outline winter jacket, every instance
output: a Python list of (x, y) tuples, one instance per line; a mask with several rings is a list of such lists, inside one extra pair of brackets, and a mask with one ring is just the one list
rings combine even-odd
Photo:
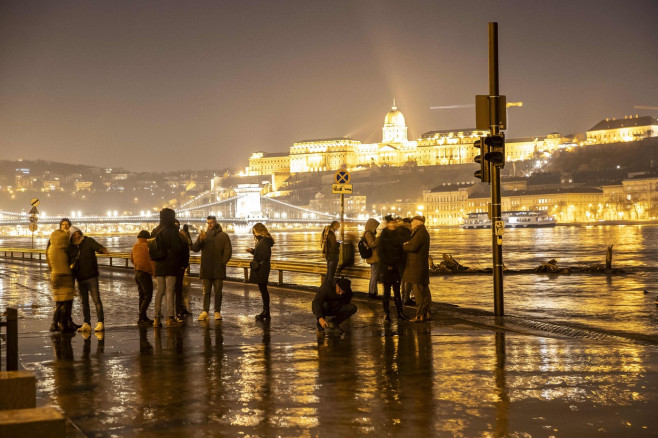
[[(408, 241), (411, 237), (412, 233), (410, 224), (405, 222), (401, 222), (396, 229), (399, 237), (402, 244)], [(400, 267), (400, 272), (403, 273), (406, 266), (406, 262), (408, 257), (406, 253), (404, 253), (404, 258), (401, 266)]]
[(47, 263), (51, 271), (51, 278), (53, 293), (53, 297), (55, 301), (69, 301), (74, 299), (74, 286), (73, 277), (70, 268), (67, 250), (69, 243), (69, 231), (55, 230), (50, 237), (49, 243), (46, 254)]
[(258, 241), (252, 252), (253, 256), (253, 260), (261, 264), (257, 270), (250, 269), (250, 274), (249, 281), (258, 284), (267, 284), (269, 279), (271, 254), (271, 249), (274, 244), (274, 240), (270, 237), (262, 236), (257, 236)]
[(371, 218), (366, 222), (364, 234), (366, 242), (373, 251), (373, 255), (365, 260), (369, 264), (374, 264), (379, 262), (379, 257), (376, 250), (376, 242), (377, 228), (380, 223), (375, 218)]
[(164, 259), (155, 261), (155, 276), (177, 276), (186, 265), (186, 260), (189, 260), (189, 247), (187, 243), (181, 236), (178, 229), (174, 224), (175, 217), (175, 213), (172, 209), (165, 208), (160, 213), (160, 224), (155, 228), (151, 234), (152, 238), (155, 238), (157, 234), (162, 234), (164, 247), (167, 251), (167, 255)]
[(407, 259), (402, 281), (414, 284), (418, 284), (429, 285), (429, 255), (430, 239), (429, 234), (425, 226), (420, 224), (413, 232), (410, 240), (403, 244), (403, 248), (407, 255)]
[(335, 232), (331, 227), (327, 232), (326, 241), (325, 246), (326, 244), (326, 250), (325, 259), (328, 261), (338, 261), (340, 254), (340, 245), (338, 244)]
[(96, 255), (97, 252), (105, 252), (105, 248), (92, 238), (86, 236), (82, 236), (82, 241), (77, 245), (71, 243), (68, 247), (67, 251), (69, 258), (72, 264), (77, 259), (77, 269), (74, 269), (73, 274), (78, 281), (83, 281), (95, 277), (99, 275), (98, 265)]
[(192, 251), (197, 252), (201, 251), (201, 261), (199, 279), (226, 279), (226, 265), (232, 257), (232, 245), (229, 237), (222, 229), (219, 225), (213, 229), (207, 231), (205, 239), (202, 241), (198, 238), (192, 246)]
[(349, 303), (352, 298), (352, 292), (346, 292), (341, 295), (336, 294), (336, 284), (339, 279), (334, 279), (332, 280), (328, 280), (324, 282), (316, 294), (312, 302), (312, 310), (317, 319), (324, 318), (325, 316), (323, 304), (327, 302), (329, 309), (335, 311), (339, 309), (344, 305)]
[(382, 282), (388, 283), (400, 281), (401, 274), (400, 267), (404, 264), (405, 255), (400, 237), (396, 230), (392, 230), (385, 228), (377, 239), (377, 250), (380, 261), (380, 272)]
[(147, 239), (143, 238), (138, 238), (136, 243), (133, 245), (130, 256), (131, 261), (133, 264), (135, 271), (140, 271), (148, 273), (153, 275), (155, 271), (154, 262), (150, 260), (148, 248)]

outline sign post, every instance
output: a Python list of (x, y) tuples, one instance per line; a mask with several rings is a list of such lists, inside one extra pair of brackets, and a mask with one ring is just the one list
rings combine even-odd
[[(491, 194), (492, 198), (491, 213), (492, 231), (493, 267), (494, 302), (494, 316), (504, 316), (503, 283), (503, 253), (502, 249), (504, 224), (502, 216), (501, 205), (500, 172), (499, 166), (491, 165)], [(498, 29), (497, 22), (490, 22), (488, 26), (489, 34), (489, 102), (490, 132), (491, 136), (499, 136), (501, 129), (506, 129), (503, 117), (505, 113), (502, 109), (506, 107), (500, 103), (502, 96), (499, 95), (498, 48)]]
[(33, 198), (30, 202), (32, 207), (29, 213), (30, 214), (29, 221), (30, 221), (29, 228), (31, 232), (31, 248), (34, 249), (34, 232), (38, 230), (38, 217), (39, 211), (38, 213), (37, 207), (40, 203), (39, 198)]
[(344, 194), (352, 194), (352, 184), (349, 184), (351, 179), (349, 172), (346, 170), (340, 170), (335, 173), (334, 184), (332, 184), (332, 193), (336, 194), (340, 194), (341, 214), (341, 242), (345, 241), (344, 240)]

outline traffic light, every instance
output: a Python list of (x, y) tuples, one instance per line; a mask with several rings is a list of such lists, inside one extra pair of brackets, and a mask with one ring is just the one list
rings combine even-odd
[(489, 162), (484, 158), (488, 155), (490, 148), (486, 142), (484, 137), (474, 142), (474, 147), (480, 150), (480, 154), (475, 157), (474, 160), (475, 162), (480, 164), (480, 169), (474, 173), (474, 176), (478, 178), (483, 182), (491, 183), (490, 172), (490, 166)]
[(505, 140), (503, 135), (499, 134), (497, 135), (487, 136), (484, 140), (485, 145), (488, 146), (488, 150), (484, 155), (484, 159), (493, 165), (500, 168), (504, 168), (505, 160)]

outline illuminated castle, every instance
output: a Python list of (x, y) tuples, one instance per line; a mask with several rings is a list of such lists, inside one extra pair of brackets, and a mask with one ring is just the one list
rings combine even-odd
[[(395, 104), (385, 116), (382, 131), (382, 139), (380, 143), (365, 144), (350, 138), (336, 138), (309, 140), (295, 142), (289, 150), (289, 154), (256, 152), (249, 158), (249, 165), (245, 172), (249, 175), (263, 175), (277, 173), (294, 173), (329, 171), (344, 169), (352, 170), (360, 168), (379, 166), (389, 166), (394, 167), (408, 165), (423, 166), (461, 164), (472, 163), (476, 153), (473, 142), (488, 132), (471, 129), (447, 130), (426, 132), (416, 141), (408, 141), (405, 117)], [(565, 140), (557, 133), (544, 138), (532, 138), (513, 140), (508, 140), (506, 153), (508, 161), (524, 160), (532, 158), (537, 151), (552, 150)]]

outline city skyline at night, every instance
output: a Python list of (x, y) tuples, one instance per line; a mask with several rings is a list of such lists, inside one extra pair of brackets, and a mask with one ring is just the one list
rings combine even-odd
[(352, 2), (245, 2), (224, 4), (206, 2), (184, 5), (169, 1), (136, 5), (64, 2), (33, 4), (9, 2), (0, 7), (0, 47), (5, 54), (0, 62), (0, 119), (2, 159), (40, 159), (150, 171), (243, 167), (252, 151), (279, 152), (306, 138), (352, 137), (368, 143), (378, 141), (381, 112), (395, 99), (409, 121), (409, 139), (417, 139), (423, 132), (474, 127), (474, 108), (429, 109), (436, 106), (471, 105), (475, 94), (487, 93), (487, 21), (499, 22), (501, 91), (511, 101), (524, 101), (524, 107), (510, 109), (508, 137), (542, 136), (555, 131), (565, 135), (582, 133), (601, 120), (633, 114), (656, 116), (656, 111), (633, 108), (657, 106), (655, 41), (658, 34), (651, 19), (658, 10), (654, 2), (577, 2), (573, 4), (530, 4), (522, 2)]

